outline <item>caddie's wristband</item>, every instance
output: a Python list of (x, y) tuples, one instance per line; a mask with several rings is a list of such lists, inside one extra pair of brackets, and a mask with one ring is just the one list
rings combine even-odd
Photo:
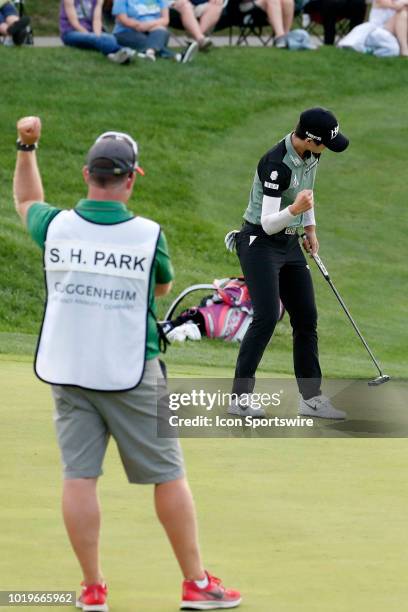
[(28, 144), (23, 143), (19, 140), (16, 141), (16, 146), (18, 151), (30, 152), (36, 150), (38, 147), (38, 143)]

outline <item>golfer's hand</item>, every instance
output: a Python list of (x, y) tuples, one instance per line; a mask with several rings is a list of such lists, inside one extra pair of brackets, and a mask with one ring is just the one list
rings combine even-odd
[(309, 254), (313, 255), (317, 254), (319, 249), (319, 245), (315, 231), (306, 231), (305, 233), (305, 237), (303, 240), (303, 246), (306, 252), (311, 253)]
[(294, 202), (289, 208), (290, 212), (294, 215), (297, 215), (307, 211), (313, 208), (313, 190), (304, 189), (298, 193)]
[(18, 139), (24, 144), (31, 145), (37, 143), (39, 140), (41, 132), (41, 121), (39, 117), (31, 116), (27, 117), (24, 117), (18, 120), (17, 125)]

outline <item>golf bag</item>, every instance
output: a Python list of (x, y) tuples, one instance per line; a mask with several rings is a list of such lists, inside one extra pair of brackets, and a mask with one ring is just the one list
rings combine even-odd
[[(253, 314), (253, 309), (248, 289), (242, 277), (233, 277), (214, 281), (213, 285), (196, 285), (185, 290), (174, 302), (166, 315), (166, 321), (162, 324), (165, 335), (181, 325), (190, 339), (199, 339), (201, 335), (211, 338), (219, 338), (229, 341), (242, 341), (245, 334), (252, 320)], [(184, 310), (176, 319), (170, 320), (176, 308), (189, 292), (212, 287), (216, 291), (203, 298), (199, 305)], [(192, 334), (191, 325), (195, 325), (199, 330), (200, 334)], [(280, 321), (283, 316), (285, 307), (280, 302)], [(180, 340), (174, 332), (170, 337), (174, 336)]]

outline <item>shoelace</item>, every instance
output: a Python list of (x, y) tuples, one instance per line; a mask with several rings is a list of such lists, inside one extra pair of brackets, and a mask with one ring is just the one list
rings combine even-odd
[(221, 579), (218, 578), (214, 576), (208, 574), (209, 581), (212, 582), (210, 581), (214, 582), (223, 589), (224, 589)]
[(323, 396), (318, 396), (316, 399), (316, 403), (320, 404), (321, 405), (327, 405), (329, 401), (328, 398), (327, 398)]
[(88, 594), (92, 594), (95, 598), (100, 594), (98, 593), (106, 594), (106, 584), (102, 584), (87, 585), (86, 586), (84, 582), (81, 582), (82, 590), (82, 594), (86, 593)]

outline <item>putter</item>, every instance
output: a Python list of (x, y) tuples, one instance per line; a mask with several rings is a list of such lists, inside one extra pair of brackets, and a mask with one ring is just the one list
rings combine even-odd
[[(379, 364), (363, 336), (340, 295), (330, 278), (329, 274), (318, 254), (313, 255), (310, 251), (309, 253), (325, 279), (328, 283), (353, 327), (367, 351), (380, 375), (367, 383), (370, 386), (377, 386), (390, 380), (390, 376), (383, 373)], [(301, 239), (307, 240), (306, 234), (302, 234)]]

